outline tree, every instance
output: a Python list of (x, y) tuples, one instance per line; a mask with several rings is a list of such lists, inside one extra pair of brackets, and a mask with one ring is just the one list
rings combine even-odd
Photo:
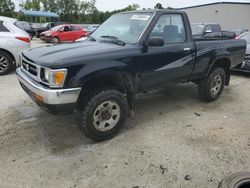
[(57, 1), (53, 0), (40, 0), (41, 4), (42, 4), (42, 8), (44, 11), (57, 12), (58, 10), (58, 8)]
[(161, 3), (157, 3), (154, 8), (157, 9), (164, 9), (164, 8)]
[(5, 16), (12, 17), (16, 14), (14, 12), (15, 8), (15, 4), (10, 0), (1, 0), (0, 3), (0, 15)]
[(131, 11), (137, 10), (140, 6), (137, 4), (131, 4), (133, 5), (129, 5), (124, 9), (122, 9), (120, 10)]
[(112, 15), (116, 13), (127, 11), (132, 11), (138, 9), (140, 6), (137, 4), (128, 5), (128, 6), (122, 9), (112, 11), (108, 11), (104, 12), (100, 11), (96, 8), (96, 0), (24, 0), (24, 3), (20, 5), (23, 8), (29, 10), (41, 10), (45, 11), (56, 12), (60, 17), (60, 21), (62, 21), (70, 23), (93, 23), (97, 24), (102, 23), (106, 20)]
[(21, 7), (27, 10), (34, 10), (38, 11), (41, 10), (41, 1), (39, 0), (27, 0), (21, 4), (20, 3), (20, 7)]

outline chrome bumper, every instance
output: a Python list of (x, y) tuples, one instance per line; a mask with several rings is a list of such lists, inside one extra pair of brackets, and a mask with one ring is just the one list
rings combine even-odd
[(22, 68), (16, 68), (16, 73), (21, 85), (25, 91), (29, 94), (32, 99), (35, 100), (34, 95), (38, 95), (43, 97), (43, 103), (51, 105), (66, 104), (72, 103), (76, 103), (80, 94), (81, 90), (81, 88), (61, 89), (52, 89), (45, 87), (39, 83), (35, 81), (26, 75), (22, 70)]

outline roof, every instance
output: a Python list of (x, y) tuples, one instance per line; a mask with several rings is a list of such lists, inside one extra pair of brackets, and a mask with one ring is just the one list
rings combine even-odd
[(53, 12), (36, 11), (27, 10), (21, 9), (20, 12), (27, 16), (31, 16), (46, 17), (53, 17), (58, 18), (59, 16), (59, 15)]
[(139, 10), (129, 11), (116, 13), (116, 14), (120, 14), (133, 13), (156, 13), (154, 14), (159, 13), (177, 13), (175, 12), (181, 13), (179, 12), (183, 13), (183, 11), (180, 11), (176, 9), (144, 9), (146, 10), (142, 9), (144, 10)]
[(0, 20), (3, 21), (8, 21), (13, 23), (17, 21), (18, 20), (13, 18), (2, 16), (0, 16)]
[(250, 5), (250, 2), (225, 2), (221, 1), (223, 2), (218, 2), (203, 4), (201, 5), (191, 6), (180, 8), (175, 9), (178, 10), (179, 10), (191, 8), (196, 8), (200, 7), (213, 5), (220, 4), (232, 4), (236, 5), (234, 4), (243, 5)]

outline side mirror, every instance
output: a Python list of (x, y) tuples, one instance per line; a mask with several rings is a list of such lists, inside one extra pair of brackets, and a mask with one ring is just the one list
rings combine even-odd
[(159, 37), (153, 37), (149, 39), (148, 45), (151, 46), (164, 46), (164, 39)]

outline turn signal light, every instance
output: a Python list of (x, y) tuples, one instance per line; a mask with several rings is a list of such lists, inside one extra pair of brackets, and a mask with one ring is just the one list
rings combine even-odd
[(62, 85), (65, 77), (65, 72), (63, 71), (57, 71), (59, 72), (54, 72), (54, 81), (55, 85), (59, 85), (58, 86)]
[(35, 97), (38, 102), (43, 102), (44, 101), (44, 97), (37, 94), (35, 94)]

